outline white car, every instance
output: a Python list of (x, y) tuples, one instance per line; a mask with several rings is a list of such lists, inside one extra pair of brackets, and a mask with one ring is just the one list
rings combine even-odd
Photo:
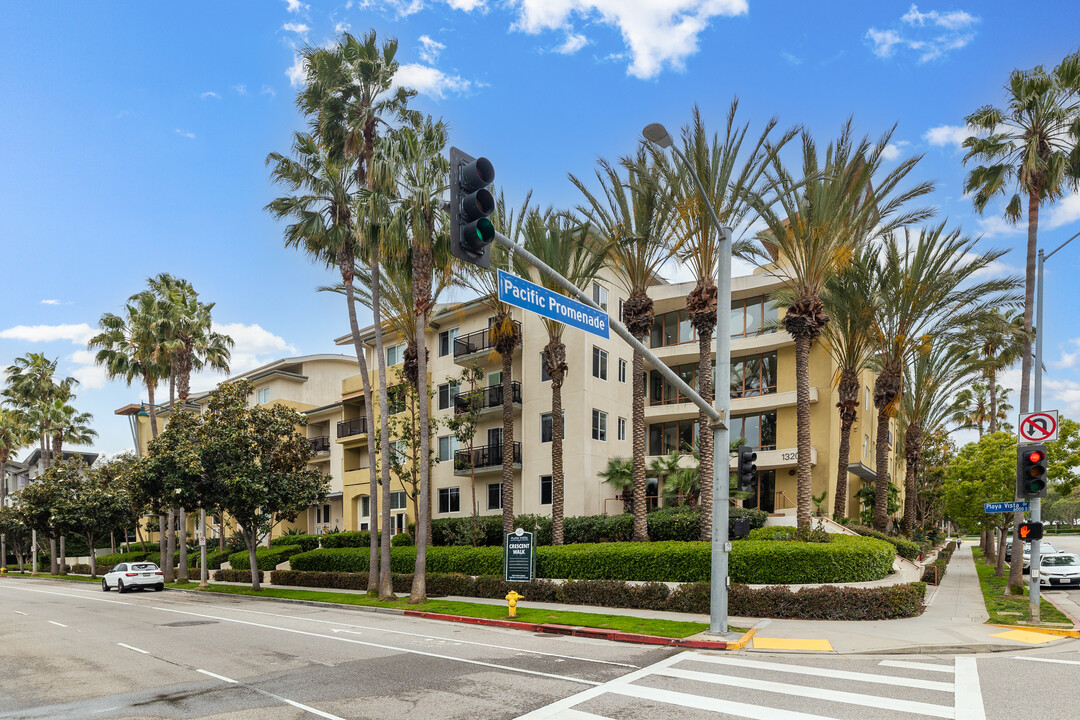
[(1072, 553), (1057, 553), (1052, 555), (1044, 555), (1041, 559), (1039, 575), (1040, 587), (1075, 587), (1080, 589), (1080, 557)]
[(120, 563), (102, 577), (102, 590), (106, 592), (115, 587), (121, 594), (135, 588), (152, 588), (156, 591), (162, 591), (164, 587), (163, 573), (156, 564), (148, 562), (134, 562), (130, 563)]
[[(1031, 543), (1025, 543), (1023, 549), (1023, 570), (1028, 570), (1031, 562)], [(1040, 545), (1040, 556), (1045, 556), (1058, 553), (1058, 552), (1054, 546), (1047, 542), (1041, 540)]]

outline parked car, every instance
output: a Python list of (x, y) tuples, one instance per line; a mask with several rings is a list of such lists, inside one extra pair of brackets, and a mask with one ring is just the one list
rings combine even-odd
[(1055, 587), (1070, 586), (1080, 588), (1080, 557), (1075, 554), (1062, 552), (1051, 555), (1042, 555), (1039, 574), (1040, 587)]
[[(1045, 541), (1040, 541), (1040, 555), (1043, 556), (1059, 553), (1054, 546)], [(1031, 547), (1030, 543), (1024, 543), (1023, 554), (1023, 568), (1025, 571), (1029, 569), (1031, 560), (1030, 554), (1031, 552)]]
[(156, 564), (148, 562), (133, 562), (131, 563), (120, 563), (102, 577), (102, 590), (106, 592), (115, 587), (120, 594), (136, 588), (153, 588), (156, 592), (164, 589), (163, 573)]

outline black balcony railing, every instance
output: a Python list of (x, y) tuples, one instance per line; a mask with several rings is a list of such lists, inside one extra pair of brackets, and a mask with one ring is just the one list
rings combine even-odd
[[(499, 384), (477, 389), (473, 391), (460, 393), (454, 396), (454, 409), (456, 414), (466, 412), (472, 407), (478, 410), (500, 407), (503, 402), (503, 386)], [(522, 399), (520, 382), (514, 381), (511, 385), (511, 394), (513, 403), (521, 404)]]
[[(453, 352), (455, 360), (461, 357), (467, 356), (475, 353), (492, 350), (493, 346), (489, 328), (471, 333), (455, 338)], [(517, 321), (512, 321), (517, 328), (520, 335), (521, 330), (521, 324)]]
[(365, 434), (368, 432), (367, 427), (366, 418), (362, 417), (337, 423), (337, 437), (341, 438)]
[[(496, 445), (488, 445), (474, 448), (471, 452), (467, 450), (459, 450), (455, 452), (454, 461), (455, 471), (493, 467), (501, 466), (503, 461), (503, 447), (501, 443)], [(521, 463), (521, 443), (515, 442), (513, 446), (513, 461), (516, 465)]]
[(330, 438), (327, 436), (319, 436), (310, 438), (309, 439), (313, 453), (326, 452), (330, 452)]

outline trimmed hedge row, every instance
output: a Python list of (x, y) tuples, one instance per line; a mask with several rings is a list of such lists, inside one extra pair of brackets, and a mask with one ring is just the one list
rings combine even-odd
[(956, 542), (949, 542), (946, 546), (941, 549), (933, 562), (925, 565), (921, 579), (924, 583), (939, 584), (946, 573), (947, 566), (952, 555), (956, 548)]
[[(511, 589), (523, 594), (526, 602), (548, 602), (605, 607), (616, 607), (707, 614), (710, 609), (710, 589), (708, 583), (688, 583), (673, 591), (666, 584), (653, 582), (634, 585), (619, 581), (601, 580), (577, 580), (560, 583), (540, 579), (527, 583), (507, 583), (497, 576), (470, 577), (465, 575), (428, 573), (427, 590), (429, 596), (455, 596), (489, 598), (503, 598)], [(794, 593), (784, 587), (751, 588), (742, 584), (733, 584), (729, 596), (729, 612), (734, 616), (844, 620), (880, 620), (915, 616), (922, 612), (926, 586), (922, 582), (881, 588), (840, 588), (834, 587), (804, 588)], [(272, 571), (272, 584), (304, 587), (367, 590), (368, 573), (306, 572), (294, 571)], [(411, 589), (412, 575), (393, 573), (394, 592), (407, 592)]]
[[(866, 581), (883, 578), (891, 571), (894, 554), (892, 546), (879, 540), (848, 536), (836, 536), (828, 543), (734, 541), (729, 559), (732, 581), (747, 583), (828, 583)], [(673, 541), (645, 543), (608, 543), (537, 547), (537, 576), (542, 578), (684, 582), (703, 582), (709, 580), (711, 551), (710, 543)], [(427, 573), (461, 573), (467, 575), (502, 575), (502, 547), (432, 547), (427, 550)], [(366, 549), (321, 549), (291, 557), (291, 568), (300, 571), (342, 572), (367, 572), (369, 556)], [(391, 571), (408, 574), (415, 568), (415, 547), (396, 547), (391, 549)]]
[[(288, 546), (260, 547), (256, 549), (256, 561), (259, 570), (268, 571), (274, 570), (278, 564), (285, 562), (295, 555), (302, 552), (302, 547), (298, 544)], [(230, 565), (233, 570), (250, 570), (250, 553), (246, 550), (228, 556)]]
[(768, 526), (751, 530), (748, 536), (747, 540), (787, 540), (792, 538), (796, 535), (797, 528), (793, 526)]
[[(250, 570), (234, 570), (222, 569), (215, 572), (213, 576), (214, 580), (220, 582), (229, 582), (252, 583), (252, 574)], [(264, 580), (265, 574), (259, 570), (259, 580), (261, 584)]]
[[(74, 574), (87, 575), (91, 575), (91, 569), (89, 564), (78, 563), (70, 566), (70, 572)], [(101, 575), (111, 572), (112, 566), (103, 566), (99, 565), (96, 569), (96, 574)]]
[(272, 539), (269, 543), (270, 547), (300, 545), (305, 552), (317, 549), (320, 544), (319, 536), (307, 534), (291, 534)]
[(849, 525), (848, 528), (863, 536), (876, 538), (894, 544), (896, 553), (906, 559), (915, 561), (923, 551), (918, 543), (904, 538), (888, 535), (872, 528), (860, 525)]

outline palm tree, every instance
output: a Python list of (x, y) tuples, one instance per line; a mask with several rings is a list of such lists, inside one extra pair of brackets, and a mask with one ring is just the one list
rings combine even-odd
[(823, 160), (819, 158), (816, 144), (807, 132), (803, 131), (801, 178), (794, 177), (777, 158), (768, 174), (773, 195), (767, 200), (756, 194), (751, 202), (768, 228), (759, 237), (769, 254), (764, 257), (772, 273), (783, 280), (785, 293), (793, 299), (781, 323), (795, 340), (798, 469), (797, 486), (797, 520), (799, 527), (810, 527), (811, 509), (809, 354), (812, 345), (830, 320), (822, 299), (828, 281), (845, 269), (859, 249), (875, 235), (921, 220), (931, 214), (925, 209), (903, 210), (905, 204), (933, 189), (931, 183), (920, 183), (907, 190), (896, 189), (921, 158), (908, 158), (883, 177), (877, 178), (892, 132), (888, 131), (873, 146), (867, 138), (855, 143), (850, 119), (844, 126), (838, 140), (828, 146)]
[(1080, 159), (1077, 155), (1077, 143), (1080, 135), (1080, 52), (1073, 52), (1048, 74), (1041, 65), (1029, 70), (1013, 70), (1005, 87), (1007, 97), (1004, 109), (986, 105), (965, 118), (968, 127), (985, 134), (968, 137), (963, 144), (968, 150), (963, 163), (978, 162), (965, 179), (965, 192), (971, 194), (975, 209), (982, 214), (993, 197), (1011, 193), (1003, 216), (1010, 224), (1021, 221), (1023, 201), (1026, 195), (1028, 240), (1026, 258), (1020, 412), (1025, 414), (1029, 408), (1029, 387), (1032, 358), (1031, 348), (1038, 224), (1041, 204), (1055, 202), (1070, 186), (1074, 191), (1080, 183)]
[(93, 419), (93, 415), (85, 412), (80, 412), (65, 402), (61, 402), (57, 413), (59, 421), (54, 425), (52, 432), (52, 456), (58, 458), (62, 457), (64, 443), (74, 445), (88, 446), (99, 434), (88, 425)]
[(993, 308), (979, 316), (961, 335), (957, 341), (969, 347), (975, 347), (982, 361), (983, 375), (986, 380), (984, 387), (989, 391), (988, 420), (988, 433), (993, 434), (998, 431), (999, 407), (997, 373), (1015, 363), (1021, 356), (1024, 350), (1023, 313), (1016, 310), (1007, 310), (1003, 313), (998, 308)]
[[(683, 151), (704, 188), (720, 222), (734, 228), (742, 226), (750, 208), (747, 198), (763, 178), (771, 157), (795, 135), (796, 129), (788, 130), (773, 143), (769, 138), (778, 122), (772, 118), (744, 157), (741, 152), (750, 125), (735, 126), (738, 99), (734, 97), (729, 108), (723, 139), (714, 133), (710, 139), (698, 105), (693, 106), (690, 124), (682, 129)], [(697, 391), (706, 402), (712, 402), (712, 340), (717, 318), (717, 264), (721, 252), (728, 252), (693, 179), (682, 166), (669, 164), (665, 153), (656, 152), (677, 208), (673, 230), (681, 248), (678, 257), (695, 275), (697, 281), (685, 300), (688, 318), (697, 335), (699, 346)], [(700, 451), (701, 501), (701, 541), (711, 539), (713, 463), (712, 433), (704, 431), (710, 423), (707, 413), (700, 409), (698, 422)]]
[(617, 458), (610, 458), (604, 470), (598, 473), (599, 477), (610, 485), (620, 496), (624, 503), (624, 512), (628, 504), (632, 513), (635, 502), (633, 492), (634, 485), (633, 474), (633, 460), (629, 458)]
[(0, 405), (0, 509), (6, 505), (7, 478), (5, 467), (17, 450), (33, 442), (33, 432), (27, 421), (25, 414), (15, 409), (8, 409)]
[[(533, 209), (524, 223), (523, 247), (579, 288), (586, 289), (606, 262), (608, 248), (591, 234), (588, 227), (575, 224), (563, 214), (543, 213)], [(564, 538), (563, 516), (564, 512), (563, 421), (562, 388), (569, 367), (566, 360), (566, 347), (562, 340), (565, 324), (545, 318), (542, 321), (547, 332), (548, 342), (541, 352), (542, 361), (551, 380), (552, 454), (552, 545), (562, 545)], [(539, 280), (544, 287), (558, 293), (565, 294), (560, 286), (541, 273)], [(519, 276), (529, 277), (534, 274), (526, 262), (517, 259), (516, 265)]]
[(916, 239), (905, 229), (901, 240), (898, 232), (887, 237), (879, 254), (863, 256), (859, 269), (871, 289), (870, 302), (874, 308), (870, 330), (875, 352), (875, 366), (879, 373), (875, 381), (874, 402), (878, 415), (876, 433), (876, 488), (874, 514), (874, 527), (883, 532), (887, 524), (888, 452), (891, 444), (890, 421), (896, 415), (903, 387), (903, 368), (928, 342), (932, 335), (949, 332), (968, 326), (988, 307), (1006, 307), (1020, 301), (1014, 290), (1020, 282), (1014, 278), (977, 280), (987, 267), (1006, 253), (1002, 249), (979, 253), (976, 248), (977, 239), (964, 236), (960, 230), (947, 231), (945, 222), (921, 231)]
[[(660, 166), (650, 159), (645, 147), (640, 145), (634, 157), (623, 158), (614, 166), (602, 158), (595, 173), (601, 191), (595, 195), (572, 173), (569, 178), (584, 196), (587, 203), (578, 206), (578, 211), (610, 247), (610, 263), (629, 296), (623, 307), (622, 323), (634, 337), (641, 340), (651, 333), (654, 317), (653, 302), (646, 290), (657, 279), (661, 266), (681, 247), (669, 238), (675, 214), (675, 205), (662, 186)], [(632, 420), (634, 541), (647, 541), (644, 401), (645, 397), (644, 357), (635, 350), (633, 357), (633, 406)]]
[(985, 425), (989, 422), (989, 412), (988, 389), (984, 383), (974, 382), (970, 387), (962, 389), (957, 395), (954, 409), (950, 419), (956, 426), (957, 430), (977, 429), (979, 440), (983, 438)]

